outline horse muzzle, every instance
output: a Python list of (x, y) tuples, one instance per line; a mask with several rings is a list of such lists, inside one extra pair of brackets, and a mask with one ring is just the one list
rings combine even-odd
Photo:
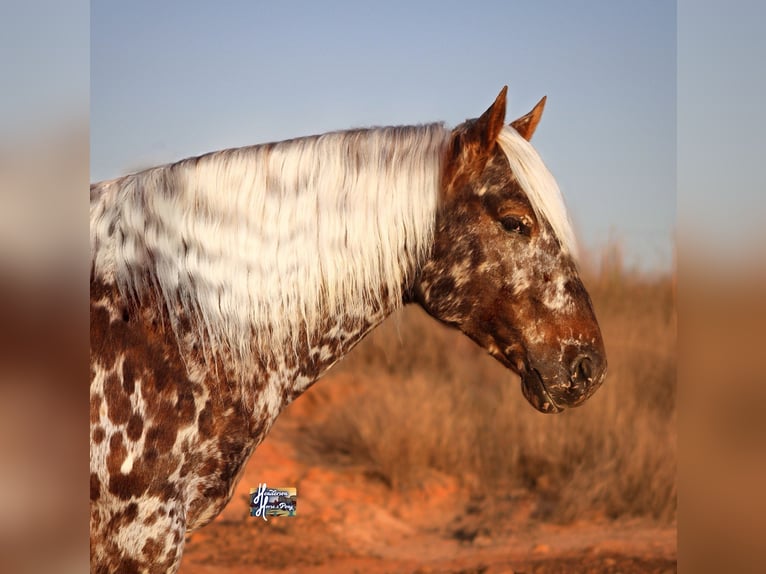
[(523, 395), (534, 408), (543, 413), (558, 413), (568, 408), (579, 406), (591, 396), (602, 384), (606, 376), (607, 366), (605, 354), (600, 350), (585, 350), (577, 348), (575, 353), (569, 352), (564, 355), (574, 355), (573, 360), (548, 364), (544, 363), (531, 365), (521, 373)]

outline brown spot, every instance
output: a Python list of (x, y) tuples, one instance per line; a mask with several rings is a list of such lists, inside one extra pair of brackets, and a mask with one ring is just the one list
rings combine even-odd
[[(163, 501), (180, 500), (181, 498), (179, 491), (178, 491), (180, 487), (175, 483), (168, 482), (167, 480), (158, 480), (149, 486), (148, 495), (156, 497)], [(168, 464), (167, 469), (172, 468), (174, 469), (179, 465), (175, 464), (176, 459), (172, 459), (174, 464)]]
[(123, 388), (128, 395), (132, 394), (135, 389), (135, 385), (137, 378), (136, 370), (134, 368), (131, 360), (129, 356), (126, 356), (123, 362), (122, 371), (123, 380), (122, 382)]
[(429, 298), (436, 299), (445, 299), (450, 297), (455, 292), (455, 281), (453, 277), (449, 276), (444, 276), (436, 280), (431, 287), (429, 291)]
[(116, 433), (111, 436), (109, 443), (109, 453), (107, 457), (107, 469), (110, 475), (119, 474), (121, 465), (122, 465), (127, 455), (127, 451), (124, 444), (122, 434), (120, 433)]
[(138, 506), (136, 502), (131, 502), (120, 511), (115, 513), (111, 518), (108, 525), (107, 530), (114, 532), (116, 532), (126, 525), (130, 524), (135, 521), (138, 513)]
[(148, 428), (146, 435), (146, 450), (155, 449), (158, 453), (163, 454), (169, 452), (174, 445), (177, 433), (177, 428), (171, 424), (163, 424), (163, 419), (158, 419), (157, 424)]
[[(115, 346), (111, 342), (110, 318), (108, 310), (102, 307), (91, 304), (90, 311), (90, 329), (91, 353), (93, 360), (102, 365), (110, 366), (114, 364), (117, 355)], [(94, 283), (91, 283), (91, 295), (93, 301), (98, 297), (98, 293), (94, 294)]]
[(188, 475), (192, 470), (194, 466), (193, 458), (189, 458), (185, 460), (179, 472), (179, 476), (182, 478)]
[(209, 398), (203, 409), (199, 414), (197, 424), (198, 424), (199, 436), (204, 439), (212, 437), (214, 433), (212, 412), (213, 408), (212, 402)]
[(90, 394), (90, 422), (95, 423), (99, 422), (100, 418), (100, 410), (103, 400), (102, 396), (98, 394)]
[(130, 397), (126, 394), (119, 378), (116, 374), (112, 374), (108, 378), (105, 384), (104, 392), (108, 408), (107, 412), (110, 419), (116, 425), (127, 423), (131, 413)]
[(159, 556), (162, 549), (164, 545), (160, 544), (155, 538), (148, 538), (145, 543), (142, 549), (143, 555), (150, 561), (156, 560)]
[[(218, 471), (219, 467), (219, 463), (216, 457), (210, 457), (205, 459), (203, 463), (198, 466), (197, 472), (197, 476), (209, 476), (214, 474)], [(204, 485), (200, 485), (201, 489)]]
[(128, 500), (134, 497), (139, 497), (147, 491), (149, 484), (147, 473), (138, 472), (134, 469), (129, 474), (125, 475), (118, 472), (110, 474), (109, 485), (109, 491), (114, 495), (124, 500)]
[(92, 439), (95, 444), (100, 444), (104, 440), (105, 436), (105, 431), (101, 426), (97, 426), (93, 431), (92, 435)]
[(160, 513), (160, 511), (155, 511), (145, 519), (144, 524), (148, 526), (152, 525), (158, 520)]
[(121, 558), (119, 562), (114, 569), (113, 572), (118, 572), (121, 574), (138, 574), (142, 571), (141, 564), (137, 560), (130, 558)]
[(100, 481), (98, 477), (95, 473), (90, 473), (90, 501), (97, 501), (100, 497)]
[(135, 413), (131, 415), (126, 428), (126, 432), (127, 436), (130, 440), (137, 441), (139, 440), (142, 434), (143, 430), (143, 418), (139, 414)]

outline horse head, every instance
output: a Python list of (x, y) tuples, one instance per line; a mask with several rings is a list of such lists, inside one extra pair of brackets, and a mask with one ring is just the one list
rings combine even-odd
[(543, 113), (544, 97), (530, 113), (505, 126), (506, 87), (493, 104), (480, 118), (467, 121), (453, 129), (443, 165), (440, 203), (435, 224), (433, 249), (415, 281), (414, 297), (428, 313), (447, 324), (458, 328), (521, 377), (523, 395), (540, 412), (557, 412), (583, 403), (602, 383), (608, 370), (603, 341), (590, 298), (577, 272), (573, 234), (557, 185), (529, 142)]

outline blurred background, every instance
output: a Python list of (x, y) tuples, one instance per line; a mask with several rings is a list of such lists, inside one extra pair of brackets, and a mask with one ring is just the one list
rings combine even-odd
[[(357, 126), (443, 121), (451, 126), (483, 112), (504, 84), (509, 84), (509, 120), (526, 113), (543, 94), (550, 98), (534, 143), (562, 187), (584, 250), (582, 269), (604, 331), (611, 365), (607, 384), (584, 407), (554, 418), (540, 415), (522, 401), (516, 380), (467, 342), (412, 309), (394, 317), (286, 413), (275, 439), (307, 476), (306, 485), (360, 476), (391, 498), (436, 498), (439, 483), (462, 505), (455, 514), (423, 526), (475, 553), (547, 528), (605, 524), (664, 537), (678, 525), (678, 490), (681, 494), (680, 563), (682, 571), (762, 571), (759, 553), (766, 505), (759, 494), (766, 472), (762, 451), (766, 430), (759, 408), (764, 388), (760, 356), (764, 322), (763, 185), (758, 169), (764, 149), (762, 5), (754, 1), (715, 2), (419, 2), (415, 3), (69, 2), (11, 0), (0, 8), (3, 86), (0, 92), (0, 461), (0, 569), (7, 571), (83, 571), (87, 566), (86, 438), (87, 318), (87, 183), (207, 151)], [(207, 527), (221, 550), (213, 551), (204, 536), (190, 541), (189, 565), (221, 562), (226, 522)], [(645, 571), (675, 561), (675, 543), (645, 558)], [(233, 514), (228, 519), (251, 541), (253, 525)]]

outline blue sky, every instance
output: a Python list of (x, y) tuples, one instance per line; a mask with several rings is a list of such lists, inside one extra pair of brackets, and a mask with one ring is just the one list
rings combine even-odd
[(561, 186), (584, 247), (598, 252), (611, 238), (622, 242), (629, 263), (649, 270), (671, 266), (676, 214), (676, 4), (662, 0), (639, 2), (624, 0), (491, 2), (439, 1), (214, 2), (122, 0), (91, 4), (91, 179), (95, 181), (209, 151), (358, 126), (404, 124), (443, 120), (451, 127), (484, 111), (504, 84), (509, 85), (508, 121), (527, 112), (543, 94), (549, 96), (545, 115), (533, 141)]

